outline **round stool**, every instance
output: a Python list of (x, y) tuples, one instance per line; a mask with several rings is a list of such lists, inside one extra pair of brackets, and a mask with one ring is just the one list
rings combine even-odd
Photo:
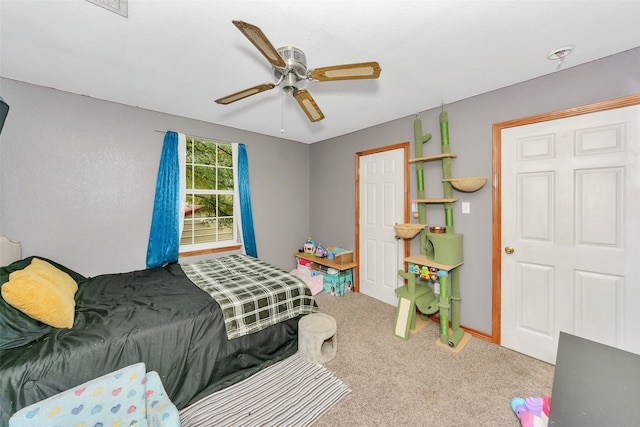
[(298, 351), (301, 358), (311, 363), (326, 363), (335, 357), (337, 350), (337, 325), (335, 319), (327, 314), (319, 313), (313, 313), (305, 316), (299, 321), (298, 328)]

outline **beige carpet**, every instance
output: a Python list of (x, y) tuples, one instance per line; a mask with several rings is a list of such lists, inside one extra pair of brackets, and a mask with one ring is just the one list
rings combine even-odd
[(362, 294), (350, 293), (343, 297), (333, 297), (327, 294), (318, 294), (316, 299), (322, 311), (336, 318), (338, 326), (338, 349), (336, 358), (323, 365), (351, 388), (351, 393), (314, 423), (314, 427), (344, 426), (520, 426), (518, 420), (510, 407), (512, 397), (540, 396), (551, 393), (554, 366), (473, 337), (459, 353), (452, 352), (435, 344), (439, 334), (439, 324), (430, 322), (406, 341), (392, 335), (396, 308)]

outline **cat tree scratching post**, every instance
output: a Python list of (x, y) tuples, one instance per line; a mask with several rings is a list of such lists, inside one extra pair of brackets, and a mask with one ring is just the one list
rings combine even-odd
[[(457, 346), (465, 334), (460, 325), (460, 287), (459, 268), (463, 262), (463, 254), (462, 235), (455, 233), (454, 225), (453, 204), (459, 199), (453, 198), (453, 189), (467, 192), (476, 191), (483, 186), (486, 181), (485, 177), (469, 178), (451, 178), (451, 159), (458, 156), (450, 152), (448, 121), (448, 114), (443, 110), (439, 116), (441, 139), (441, 147), (440, 154), (431, 156), (423, 156), (423, 145), (431, 139), (430, 133), (423, 135), (421, 120), (414, 120), (415, 158), (409, 161), (416, 164), (418, 198), (411, 202), (418, 204), (418, 217), (421, 227), (420, 233), (420, 254), (404, 258), (411, 269), (407, 272), (400, 270), (398, 274), (407, 281), (406, 285), (395, 290), (399, 297), (394, 334), (406, 340), (409, 329), (414, 327), (417, 308), (424, 316), (439, 312), (440, 322), (440, 342), (451, 347)], [(443, 193), (443, 198), (426, 198), (425, 193), (424, 162), (441, 161)], [(443, 234), (427, 231), (426, 204), (442, 204), (444, 208), (446, 228)], [(434, 284), (434, 290), (428, 286), (428, 281), (416, 276), (430, 267), (438, 269), (438, 282)], [(449, 333), (449, 318), (451, 322), (451, 337)], [(400, 238), (413, 238), (415, 234)], [(439, 296), (435, 295), (435, 290), (439, 290)], [(403, 224), (407, 226), (417, 224)]]

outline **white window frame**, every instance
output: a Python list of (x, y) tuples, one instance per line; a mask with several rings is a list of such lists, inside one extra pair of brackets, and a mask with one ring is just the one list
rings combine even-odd
[[(241, 245), (239, 236), (241, 235), (241, 216), (238, 189), (238, 180), (237, 167), (238, 153), (237, 144), (199, 137), (193, 137), (187, 136), (185, 139), (185, 146), (184, 153), (180, 153), (181, 173), (181, 200), (182, 206), (181, 213), (185, 212), (187, 196), (198, 195), (233, 195), (233, 216), (232, 239), (222, 241), (188, 244), (179, 246), (179, 254), (198, 251), (215, 250), (234, 249)], [(188, 167), (193, 168), (199, 164), (186, 164), (186, 139), (207, 143), (231, 146), (232, 152), (233, 190), (201, 189), (196, 190), (191, 188), (186, 188), (186, 171)], [(182, 239), (182, 228), (184, 225), (184, 215), (181, 215), (180, 224), (180, 236)]]

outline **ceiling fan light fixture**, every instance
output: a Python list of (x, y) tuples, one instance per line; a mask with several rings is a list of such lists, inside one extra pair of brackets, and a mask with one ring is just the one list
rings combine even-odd
[(294, 93), (297, 88), (296, 89), (296, 84), (299, 79), (297, 77), (293, 72), (289, 72), (284, 78), (284, 82), (283, 91), (286, 93)]

